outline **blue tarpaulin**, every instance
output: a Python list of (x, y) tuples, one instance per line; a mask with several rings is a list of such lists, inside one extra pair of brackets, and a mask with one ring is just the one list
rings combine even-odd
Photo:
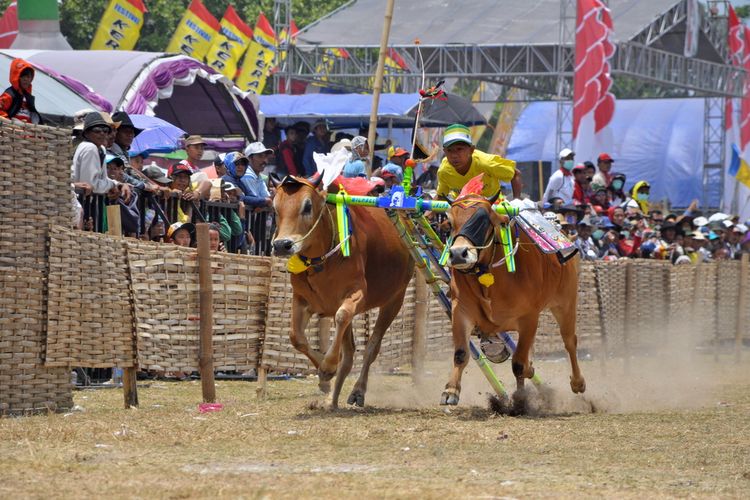
[[(368, 126), (372, 104), (372, 94), (320, 94), (286, 95), (281, 94), (260, 96), (260, 109), (265, 116), (274, 117), (283, 124), (290, 124), (297, 120), (312, 121), (325, 118), (333, 128), (358, 128)], [(426, 100), (420, 124), (426, 127), (443, 127), (453, 123), (462, 123), (466, 125), (484, 124), (485, 120), (468, 100), (451, 94), (444, 100)], [(378, 111), (378, 127), (386, 127), (390, 124), (396, 128), (412, 128), (414, 123), (414, 115), (420, 98), (419, 94), (401, 94), (385, 93), (380, 96)]]
[[(612, 151), (607, 151), (615, 160), (612, 170), (626, 174), (628, 188), (640, 180), (647, 180), (651, 185), (651, 199), (656, 201), (668, 198), (673, 206), (687, 206), (694, 199), (700, 199), (703, 191), (703, 159), (704, 99), (641, 99), (637, 100), (617, 100), (614, 118), (611, 124), (614, 142)], [(556, 134), (556, 117), (557, 105), (553, 102), (533, 102), (525, 108), (517, 122), (508, 145), (506, 156), (516, 161), (548, 161), (557, 167)], [(596, 164), (596, 158), (576, 158), (576, 162), (591, 161)]]

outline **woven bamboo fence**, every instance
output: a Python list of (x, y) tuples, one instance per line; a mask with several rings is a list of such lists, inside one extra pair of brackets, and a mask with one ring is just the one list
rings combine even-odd
[[(73, 152), (69, 144), (69, 132), (48, 127), (23, 124), (0, 119), (0, 414), (71, 408), (70, 372), (64, 368), (44, 366), (45, 327), (47, 319), (46, 279), (48, 262), (46, 239), (48, 223), (69, 226), (73, 215), (69, 170), (66, 165)], [(29, 181), (29, 172), (33, 172), (33, 182)]]

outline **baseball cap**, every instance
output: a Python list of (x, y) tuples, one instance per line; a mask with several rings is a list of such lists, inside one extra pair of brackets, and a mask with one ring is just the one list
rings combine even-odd
[(188, 165), (182, 162), (173, 165), (168, 168), (167, 175), (172, 178), (177, 174), (184, 173), (188, 175), (192, 175), (192, 171)]
[(580, 170), (584, 170), (587, 168), (585, 164), (581, 163), (579, 163), (573, 167), (572, 171)]
[(167, 184), (173, 180), (165, 174), (164, 170), (159, 167), (155, 164), (142, 168), (142, 173), (147, 177), (157, 183), (162, 184)]
[(563, 159), (571, 155), (571, 154), (575, 154), (574, 151), (568, 148), (563, 148), (559, 153), (559, 158), (562, 159)]
[(395, 149), (391, 156), (394, 157), (396, 157), (406, 155), (408, 156), (409, 155), (409, 151), (399, 147)]
[(206, 145), (205, 141), (203, 139), (200, 135), (191, 135), (184, 139), (184, 145), (185, 147), (193, 145), (197, 145), (201, 144)]
[(706, 217), (700, 216), (701, 217), (697, 217), (693, 220), (693, 224), (697, 227), (701, 227), (707, 225), (709, 221)]
[(248, 158), (253, 155), (267, 153), (272, 153), (273, 151), (265, 146), (262, 142), (253, 142), (246, 147), (244, 151), (244, 155)]
[(397, 176), (393, 173), (389, 171), (383, 171), (380, 176), (380, 177), (384, 179), (389, 178), (397, 178)]
[(452, 124), (445, 129), (443, 140), (443, 147), (448, 147), (453, 144), (461, 142), (469, 145), (473, 145), (469, 128), (460, 124)]
[(223, 181), (221, 185), (221, 189), (225, 191), (231, 191), (240, 190), (237, 186), (230, 182), (224, 181)]
[(171, 239), (177, 230), (182, 229), (186, 229), (191, 235), (195, 234), (195, 226), (191, 223), (185, 223), (177, 222), (170, 225), (167, 231), (167, 237)]
[(108, 164), (112, 162), (118, 162), (122, 165), (124, 165), (124, 161), (118, 156), (111, 154), (107, 154), (105, 157), (105, 164)]
[(607, 153), (601, 153), (598, 157), (598, 161), (603, 162), (601, 161), (605, 161), (614, 162), (614, 161), (611, 156)]
[(726, 214), (719, 212), (713, 214), (708, 218), (708, 222), (722, 221), (729, 218), (730, 217)]

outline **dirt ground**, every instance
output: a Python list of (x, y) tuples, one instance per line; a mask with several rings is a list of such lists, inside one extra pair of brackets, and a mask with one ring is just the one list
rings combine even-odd
[[(135, 498), (355, 498), (571, 498), (645, 498), (680, 497), (747, 498), (750, 487), (750, 352), (743, 361), (694, 355), (682, 361), (669, 356), (632, 361), (627, 370), (622, 362), (583, 361), (588, 390), (584, 396), (572, 395), (567, 384), (569, 367), (565, 360), (536, 363), (546, 385), (541, 394), (531, 391), (533, 415), (521, 417), (497, 416), (487, 405), (489, 387), (473, 364), (467, 369), (460, 406), (447, 409), (437, 404), (448, 374), (448, 362), (429, 364), (424, 383), (416, 388), (408, 375), (379, 375), (371, 377), (365, 409), (326, 410), (314, 378), (270, 382), (267, 400), (255, 398), (255, 382), (217, 382), (218, 400), (226, 406), (220, 412), (199, 414), (200, 382), (152, 382), (139, 389), (140, 409), (123, 411), (121, 390), (95, 390), (75, 392), (75, 412), (0, 420), (0, 498), (82, 497)], [(509, 364), (497, 367), (502, 380), (511, 381)]]

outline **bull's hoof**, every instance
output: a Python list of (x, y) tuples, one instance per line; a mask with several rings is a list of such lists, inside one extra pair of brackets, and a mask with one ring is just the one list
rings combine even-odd
[(327, 381), (326, 381), (319, 379), (319, 383), (318, 386), (321, 392), (325, 394), (329, 394), (331, 389), (331, 385), (329, 380)]
[(347, 402), (350, 405), (355, 405), (359, 407), (364, 407), (364, 403), (365, 397), (364, 393), (357, 391), (353, 391), (349, 396)]
[(585, 380), (582, 376), (580, 379), (575, 379), (571, 376), (570, 386), (571, 385), (572, 392), (577, 394), (585, 392), (586, 386)]
[(449, 405), (456, 406), (459, 402), (459, 394), (457, 393), (446, 391), (442, 393), (441, 398), (440, 405)]
[(526, 415), (528, 412), (528, 398), (525, 389), (519, 387), (514, 393), (512, 397), (512, 407), (510, 413), (511, 416), (515, 416)]
[(322, 368), (319, 368), (318, 371), (319, 382), (319, 386), (323, 383), (328, 383), (334, 376), (336, 372), (335, 370), (331, 372), (326, 371)]

